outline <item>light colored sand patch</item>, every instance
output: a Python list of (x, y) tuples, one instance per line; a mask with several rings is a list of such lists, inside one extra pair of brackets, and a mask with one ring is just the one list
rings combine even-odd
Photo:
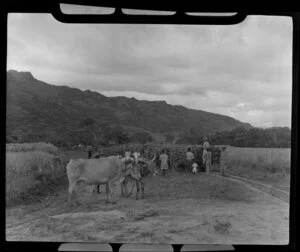
[(125, 213), (117, 210), (113, 210), (111, 211), (100, 211), (86, 212), (68, 213), (52, 216), (50, 217), (53, 218), (57, 219), (72, 218), (78, 218), (91, 217), (100, 218), (115, 219), (125, 219), (126, 215)]

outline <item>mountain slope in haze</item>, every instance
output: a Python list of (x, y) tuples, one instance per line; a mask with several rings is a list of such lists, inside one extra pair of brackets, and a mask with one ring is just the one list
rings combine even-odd
[(172, 132), (176, 134), (189, 133), (189, 131), (195, 131), (199, 134), (203, 135), (222, 130), (229, 130), (239, 127), (251, 128), (251, 124), (243, 123), (230, 117), (198, 110), (189, 109), (182, 106), (176, 106), (170, 105), (163, 101), (143, 101), (125, 97), (107, 97), (99, 93), (88, 90), (84, 91), (66, 86), (56, 86), (45, 83), (34, 78), (30, 72), (20, 72), (13, 70), (7, 71), (7, 108), (6, 123), (7, 135), (12, 135), (19, 136), (28, 141), (49, 141), (53, 139), (63, 139), (73, 131), (77, 131), (79, 122), (87, 118), (92, 118), (98, 123), (104, 125), (116, 124), (122, 126), (129, 132), (145, 131), (154, 134), (162, 136), (168, 132)]

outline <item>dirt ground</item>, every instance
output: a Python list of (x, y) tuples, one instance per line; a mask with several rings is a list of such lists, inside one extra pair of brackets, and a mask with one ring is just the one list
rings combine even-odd
[(231, 181), (223, 177), (203, 174), (180, 174), (173, 172), (166, 177), (158, 176), (150, 176), (146, 178), (145, 199), (141, 200), (135, 200), (135, 190), (130, 198), (121, 198), (118, 190), (117, 195), (117, 204), (105, 204), (104, 185), (101, 189), (101, 194), (92, 194), (92, 187), (82, 186), (78, 193), (79, 206), (67, 206), (67, 187), (42, 203), (6, 208), (6, 240), (11, 241), (29, 240), (34, 241), (94, 242), (107, 243), (111, 242), (130, 243), (213, 244), (288, 244), (289, 228), (289, 204), (266, 195), (237, 182)]

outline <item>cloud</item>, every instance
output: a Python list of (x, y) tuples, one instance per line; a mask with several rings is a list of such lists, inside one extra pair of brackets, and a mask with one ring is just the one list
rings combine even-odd
[(31, 71), (36, 78), (52, 84), (69, 86), (97, 91), (107, 95), (131, 95), (138, 99), (164, 100), (170, 103), (232, 116), (239, 120), (258, 126), (271, 125), (290, 126), (292, 73), (292, 23), (290, 18), (282, 17), (255, 16), (249, 17), (242, 24), (226, 26), (147, 25), (105, 24), (90, 25), (86, 24), (64, 24), (57, 21), (49, 14), (8, 14), (8, 68)]

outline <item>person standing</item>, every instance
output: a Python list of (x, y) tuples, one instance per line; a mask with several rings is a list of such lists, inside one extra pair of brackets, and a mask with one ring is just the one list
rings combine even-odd
[(205, 165), (206, 169), (206, 173), (208, 174), (210, 173), (211, 159), (211, 152), (208, 151), (208, 149), (210, 146), (209, 142), (208, 141), (207, 137), (204, 137), (203, 140), (204, 140), (203, 147), (203, 156), (202, 154), (203, 165)]
[(221, 146), (220, 161), (220, 174), (223, 176), (227, 176), (226, 173), (228, 158), (228, 152), (226, 150), (226, 146), (222, 147)]
[(186, 170), (190, 170), (188, 169), (192, 168), (193, 158), (194, 160), (194, 155), (191, 151), (191, 148), (188, 148), (186, 154), (187, 167)]
[(164, 177), (166, 172), (166, 171), (168, 168), (168, 155), (166, 154), (166, 150), (164, 150), (162, 154), (161, 154), (159, 158), (161, 162), (161, 168), (163, 175)]
[(92, 153), (93, 151), (91, 146), (89, 146), (87, 147), (88, 159), (90, 159), (92, 155)]
[(158, 170), (159, 170), (160, 156), (158, 151), (155, 152), (154, 167), (154, 176), (159, 173)]

